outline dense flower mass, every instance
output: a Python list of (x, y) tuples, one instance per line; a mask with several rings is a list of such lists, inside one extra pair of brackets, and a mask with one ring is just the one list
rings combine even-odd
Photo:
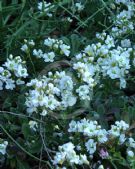
[(38, 112), (38, 108), (39, 109), (41, 110), (40, 114), (44, 116), (45, 115), (46, 115), (48, 111), (53, 110), (62, 110), (70, 106), (73, 106), (76, 102), (76, 96), (74, 96), (73, 91), (73, 82), (71, 77), (67, 75), (66, 74), (63, 70), (63, 72), (58, 72), (58, 71), (54, 74), (51, 72), (48, 73), (48, 76), (45, 76), (41, 79), (36, 79), (30, 80), (32, 81), (28, 83), (27, 86), (32, 87), (27, 94), (27, 98), (26, 103), (28, 113)]
[[(70, 167), (71, 165), (72, 167), (72, 163), (77, 164), (83, 164), (79, 156), (75, 154), (77, 154), (78, 150), (80, 152), (85, 149), (85, 153), (83, 156), (84, 164), (89, 165), (90, 161), (95, 157), (93, 156), (97, 154), (97, 152), (102, 159), (107, 159), (111, 158), (109, 154), (111, 153), (111, 146), (118, 146), (120, 142), (119, 143), (119, 139), (123, 137), (125, 141), (121, 142), (121, 146), (125, 146), (126, 147), (127, 157), (132, 158), (134, 157), (135, 147), (135, 142), (133, 138), (128, 138), (128, 136), (126, 136), (126, 132), (129, 128), (129, 125), (125, 122), (121, 120), (122, 121), (116, 121), (114, 125), (112, 125), (110, 130), (107, 131), (100, 126), (97, 121), (92, 121), (85, 119), (81, 119), (83, 120), (77, 121), (72, 120), (69, 124), (69, 127), (68, 132), (70, 133), (74, 133), (72, 140), (77, 144), (76, 138), (79, 142), (82, 136), (81, 135), (84, 135), (83, 142), (83, 144), (78, 142), (78, 146), (79, 145), (80, 143), (83, 148), (79, 148), (79, 150), (76, 146), (76, 151), (73, 149), (75, 149), (75, 145), (71, 142), (65, 144), (61, 146), (59, 146), (59, 152), (57, 152), (54, 158), (54, 164), (61, 165), (68, 161)], [(115, 139), (116, 139), (115, 143), (113, 143), (114, 138)], [(101, 147), (107, 147), (107, 149), (103, 148)], [(112, 145), (108, 145), (111, 143), (112, 141)], [(79, 135), (76, 133), (80, 133), (80, 135)], [(78, 137), (80, 138), (78, 140), (77, 136)]]
[(87, 82), (90, 87), (99, 82), (100, 84), (100, 78), (102, 78), (102, 76), (107, 78), (108, 77), (112, 79), (119, 79), (120, 81), (120, 88), (125, 88), (126, 86), (126, 79), (125, 81), (126, 76), (129, 72), (130, 66), (131, 68), (130, 61), (132, 50), (132, 48), (124, 48), (120, 46), (117, 46), (117, 48), (113, 48), (115, 47), (114, 38), (108, 35), (105, 32), (100, 34), (99, 33), (96, 35), (99, 42), (95, 44), (89, 45), (84, 49), (83, 53), (76, 55), (76, 60), (78, 61), (74, 63), (73, 67), (76, 71), (77, 69), (78, 77), (81, 78), (86, 84)]
[(12, 90), (14, 89), (16, 85), (21, 85), (25, 83), (24, 79), (28, 76), (27, 70), (26, 68), (24, 60), (23, 62), (20, 56), (18, 56), (14, 58), (13, 55), (10, 55), (6, 62), (1, 66), (3, 67), (0, 67), (0, 90), (4, 90), (2, 89), (4, 88)]

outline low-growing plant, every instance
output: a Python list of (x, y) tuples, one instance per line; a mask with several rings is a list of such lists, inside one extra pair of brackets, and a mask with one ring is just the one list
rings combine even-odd
[(135, 13), (135, 2), (131, 0), (56, 0), (49, 1), (21, 0), (2, 0), (0, 3), (0, 54), (1, 58), (0, 75), (0, 102), (1, 106), (0, 113), (0, 168), (23, 169), (66, 169), (70, 168), (77, 169), (83, 168), (98, 169), (135, 169), (135, 142), (134, 138), (135, 124), (135, 90), (134, 86), (135, 80), (135, 43), (134, 39)]

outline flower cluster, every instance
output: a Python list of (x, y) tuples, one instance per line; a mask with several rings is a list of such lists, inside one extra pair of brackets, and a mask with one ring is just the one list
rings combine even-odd
[(74, 164), (82, 165), (84, 164), (89, 165), (89, 160), (88, 162), (87, 157), (84, 153), (84, 155), (81, 155), (83, 154), (77, 155), (74, 149), (76, 147), (70, 142), (68, 143), (67, 143), (61, 146), (59, 146), (59, 152), (57, 152), (55, 157), (54, 158), (53, 163), (54, 165), (61, 164), (61, 166), (64, 162), (68, 161), (67, 162), (71, 164), (71, 166)]
[[(41, 58), (45, 61), (43, 62), (54, 62), (54, 58), (57, 56), (69, 56), (70, 54), (70, 46), (65, 44), (62, 40), (55, 39), (49, 38), (48, 38), (44, 40), (44, 47), (43, 49), (37, 48), (39, 49), (33, 49), (34, 45), (35, 47), (35, 42), (32, 40), (24, 40), (24, 44), (22, 45), (21, 50), (27, 54), (31, 54), (31, 50), (32, 50), (32, 54), (37, 58)], [(49, 52), (46, 52), (47, 51)]]
[(101, 68), (101, 73), (102, 71), (103, 76), (108, 76), (112, 79), (119, 79), (120, 81), (120, 88), (125, 88), (126, 86), (126, 82), (125, 77), (128, 73), (130, 68), (130, 54), (132, 50), (131, 48), (127, 49), (126, 48), (122, 48), (118, 46), (117, 49), (110, 50), (108, 54), (108, 57), (104, 58), (100, 58), (99, 57), (98, 62)]
[(45, 76), (41, 79), (34, 79), (26, 85), (32, 88), (27, 94), (26, 102), (27, 110), (30, 113), (36, 112), (39, 110), (41, 111), (41, 115), (46, 115), (48, 110), (59, 110), (64, 109), (70, 106), (73, 106), (76, 102), (76, 98), (73, 94), (73, 82), (71, 77), (69, 76), (63, 71), (64, 72), (55, 72), (55, 74), (54, 74), (51, 72), (48, 73), (48, 76)]
[(29, 41), (25, 39), (24, 38), (24, 43), (21, 48), (22, 51), (26, 53), (29, 52), (29, 48), (35, 46), (35, 42), (33, 40), (29, 40)]
[(133, 32), (134, 28), (133, 18), (135, 9), (135, 3), (133, 1), (127, 0), (128, 1), (120, 0), (115, 0), (116, 5), (117, 4), (121, 4), (120, 3), (124, 4), (127, 8), (126, 10), (124, 9), (119, 13), (116, 15), (115, 19), (113, 19), (114, 25), (116, 26), (112, 27), (112, 35), (115, 37), (121, 36), (121, 35)]
[[(105, 32), (101, 33), (97, 33), (96, 35), (98, 42), (87, 46), (83, 51), (75, 56), (75, 62), (73, 63), (73, 67), (77, 72), (78, 76), (81, 80), (83, 82), (89, 86), (89, 90), (92, 90), (92, 87), (99, 82), (102, 77), (108, 77), (112, 79), (119, 79), (120, 83), (120, 88), (125, 88), (126, 86), (126, 77), (131, 67), (130, 63), (131, 59), (131, 55), (133, 51), (131, 47), (131, 42), (129, 39), (125, 39), (121, 41), (121, 46), (118, 46), (116, 39), (116, 37), (124, 33), (124, 34), (134, 29), (133, 24), (131, 20), (134, 14), (134, 11), (135, 3), (130, 1), (128, 3), (124, 1), (116, 1), (117, 4), (124, 3), (122, 4), (126, 5), (128, 10), (124, 10), (117, 15), (114, 23), (115, 27), (113, 27), (111, 32), (110, 35)], [(87, 88), (86, 90), (88, 94), (88, 87), (86, 87)], [(84, 87), (79, 88), (83, 90)], [(85, 93), (87, 99), (89, 99)], [(78, 94), (80, 90), (78, 89)]]
[(127, 153), (128, 157), (132, 157), (131, 158), (135, 156), (135, 140), (134, 139), (130, 137), (129, 139), (128, 137), (127, 147), (128, 145)]
[[(59, 152), (57, 152), (55, 157), (54, 158), (54, 164), (61, 165), (66, 161), (72, 166), (72, 160), (74, 160), (74, 164), (82, 164), (80, 158), (76, 154), (77, 151), (79, 151), (83, 150), (83, 154), (85, 149), (85, 155), (84, 153), (86, 163), (84, 164), (89, 164), (90, 160), (94, 157), (95, 153), (97, 157), (97, 153), (101, 159), (109, 159), (111, 155), (111, 146), (116, 147), (121, 146), (125, 146), (126, 148), (127, 154), (127, 158), (132, 158), (134, 157), (135, 145), (135, 141), (132, 137), (128, 138), (128, 135), (125, 135), (129, 128), (129, 125), (125, 122), (123, 120), (119, 121), (116, 121), (114, 125), (112, 125), (110, 130), (106, 130), (101, 128), (97, 121), (92, 121), (84, 119), (83, 119), (79, 121), (76, 121), (73, 120), (70, 122), (68, 132), (73, 133), (72, 140), (76, 142), (74, 143), (79, 145), (75, 146), (74, 145), (74, 144), (70, 142), (61, 146), (59, 146)], [(82, 138), (82, 134), (84, 135), (83, 142), (80, 142), (81, 138)], [(75, 153), (74, 149), (76, 146), (76, 151)], [(87, 157), (87, 151), (89, 155)], [(80, 140), (79, 141), (77, 144), (77, 140)]]
[(23, 62), (20, 56), (15, 56), (17, 57), (13, 58), (13, 55), (10, 55), (8, 59), (7, 57), (7, 61), (3, 64), (3, 67), (0, 67), (0, 90), (3, 90), (4, 86), (7, 89), (13, 90), (14, 89), (16, 85), (21, 85), (25, 83), (24, 80), (28, 75), (27, 70), (25, 64), (24, 60)]
[(61, 54), (67, 56), (71, 55), (70, 54), (70, 46), (65, 44), (64, 43), (62, 40), (55, 39), (49, 38), (47, 39), (45, 39), (44, 44), (46, 46), (50, 48), (51, 49), (53, 49), (57, 51)]
[(55, 57), (57, 56), (55, 55), (69, 56), (70, 52), (70, 46), (69, 46), (65, 44), (64, 43), (62, 40), (60, 40), (48, 38), (49, 39), (45, 39), (44, 41), (44, 45), (47, 47), (47, 51), (49, 47), (49, 51), (48, 53), (44, 53), (43, 50), (39, 49), (34, 49), (33, 51), (33, 55), (37, 57), (37, 58), (41, 58), (44, 59), (45, 62), (53, 62)]
[[(131, 66), (130, 64), (130, 60), (131, 54), (133, 50), (128, 45), (128, 48), (118, 46), (116, 47), (115, 41), (113, 37), (104, 32), (100, 34), (98, 32), (96, 35), (98, 42), (94, 44), (89, 45), (85, 48), (83, 52), (75, 56), (76, 60), (73, 66), (74, 69), (77, 70), (78, 76), (80, 79), (91, 87), (100, 82), (100, 78), (101, 79), (105, 77), (109, 77), (112, 79), (119, 79), (120, 81), (120, 88), (125, 88), (126, 86), (126, 82), (125, 78), (128, 73)], [(120, 42), (123, 43), (123, 42), (124, 41)]]
[(44, 52), (40, 49), (38, 50), (34, 49), (33, 51), (33, 55), (37, 57), (38, 58), (43, 58), (45, 62), (53, 62), (55, 57), (55, 53), (54, 52), (42, 53)]
[(49, 17), (52, 17), (53, 16), (52, 9), (54, 8), (54, 4), (53, 6), (52, 3), (44, 1), (43, 2), (39, 2), (38, 4), (38, 8), (41, 13), (44, 13), (42, 12), (47, 13), (45, 14)]
[(79, 3), (75, 3), (75, 8), (77, 12), (81, 12), (84, 8), (84, 6), (85, 5), (81, 4), (81, 2), (77, 2)]
[(109, 129), (109, 134), (114, 137), (116, 137), (120, 136), (120, 134), (127, 130), (129, 127), (130, 126), (123, 121), (119, 121), (121, 122), (117, 121), (116, 120), (115, 125), (112, 125), (110, 131)]

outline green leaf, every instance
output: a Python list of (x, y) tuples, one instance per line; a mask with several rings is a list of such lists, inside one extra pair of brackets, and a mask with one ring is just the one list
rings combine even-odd
[(9, 97), (4, 101), (3, 105), (2, 109), (3, 107), (3, 109), (11, 107), (12, 103), (11, 105), (11, 98)]
[(18, 157), (17, 159), (17, 163), (18, 169), (30, 169), (30, 168), (27, 162), (23, 161), (21, 161)]
[(25, 138), (28, 139), (28, 138), (31, 134), (31, 131), (28, 125), (28, 123), (24, 123), (22, 126), (22, 132)]
[(74, 34), (72, 34), (71, 37), (71, 55), (74, 55), (78, 53), (78, 50), (81, 44), (81, 40), (78, 35)]

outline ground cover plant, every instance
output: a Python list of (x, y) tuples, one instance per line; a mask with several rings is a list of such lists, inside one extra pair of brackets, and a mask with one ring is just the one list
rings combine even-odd
[(0, 168), (5, 169), (110, 169), (135, 169), (135, 64), (135, 33), (134, 29), (135, 23), (135, 2), (131, 0), (54, 0), (50, 1), (26, 0), (1, 0), (0, 3), (0, 105)]

